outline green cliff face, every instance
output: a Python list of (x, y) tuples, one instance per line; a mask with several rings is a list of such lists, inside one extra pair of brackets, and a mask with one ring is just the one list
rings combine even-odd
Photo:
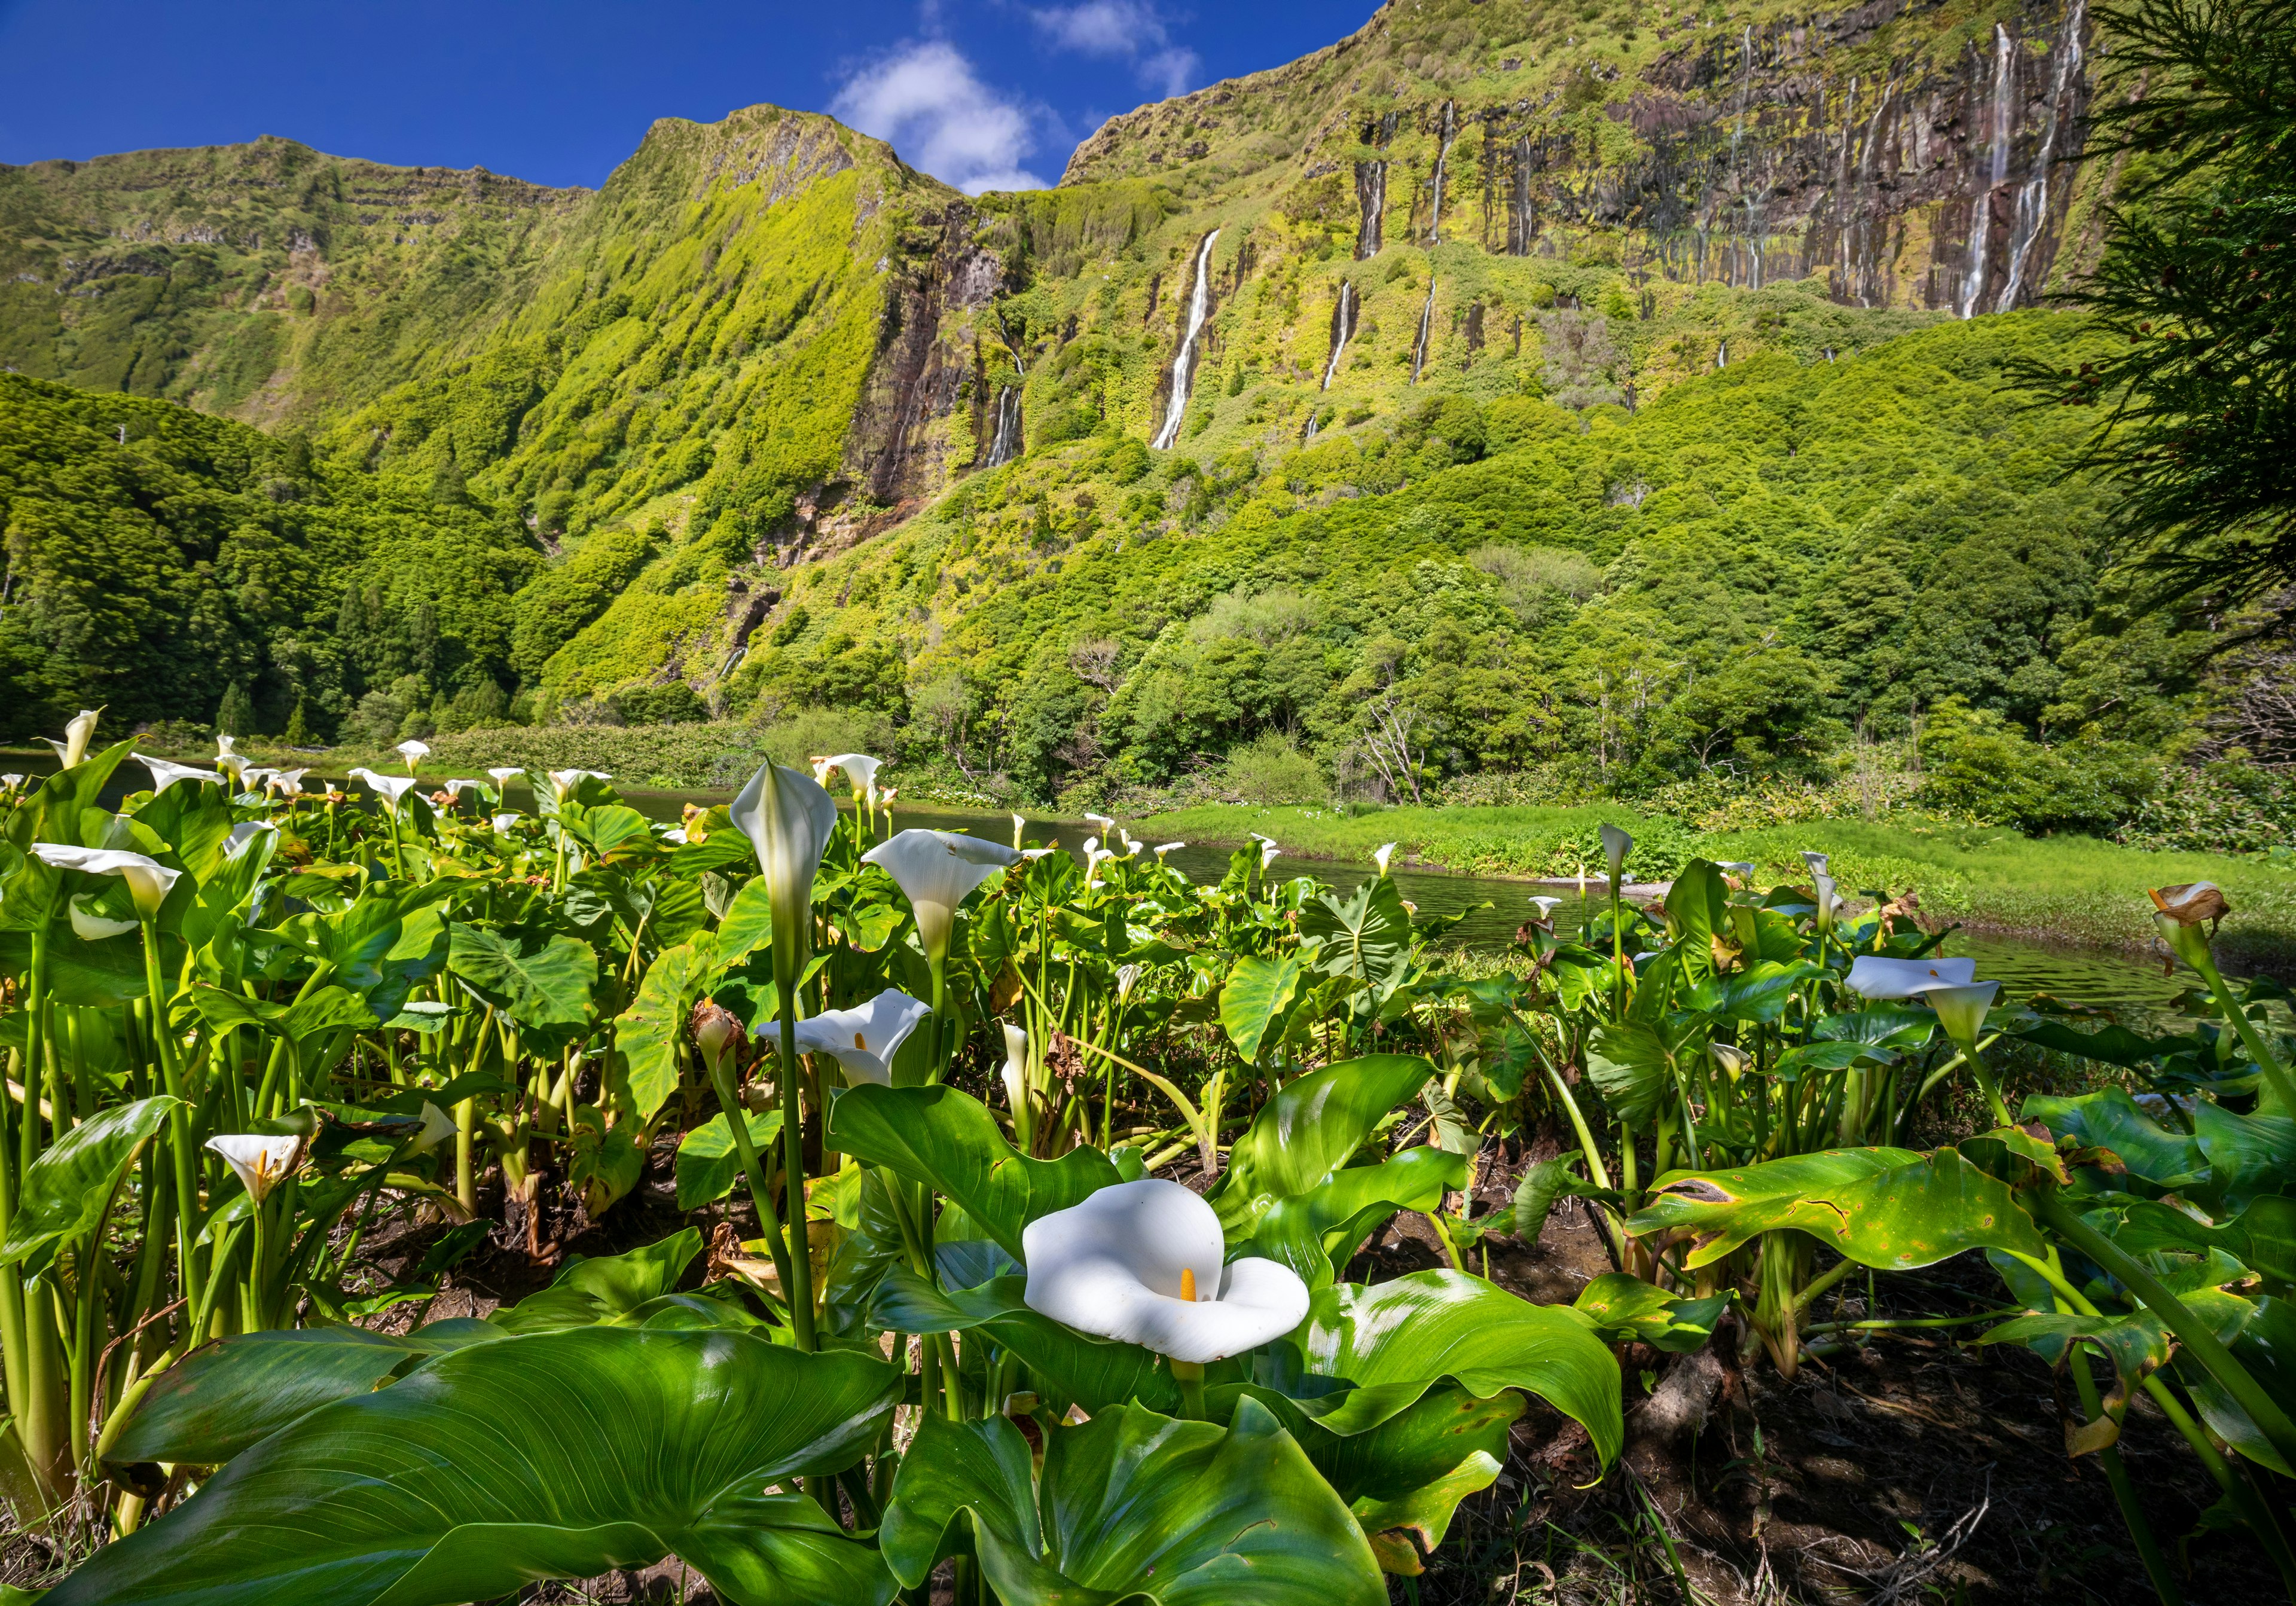
[[(672, 684), (730, 713), (860, 708), (1047, 791), (1081, 771), (1164, 780), (1272, 728), (1295, 732), (1336, 762), (1370, 691), (1406, 681), (1431, 629), (1427, 586), (1452, 597), (1496, 680), (1436, 717), (1456, 762), (1520, 762), (1615, 739), (1518, 706), (1534, 679), (1554, 710), (1611, 701), (1608, 676), (1628, 674), (1642, 725), (1730, 655), (1792, 645), (1831, 717), (1962, 691), (2035, 721), (2073, 672), (2057, 661), (2099, 561), (2075, 501), (2044, 490), (2068, 438), (1984, 389), (2009, 349), (2058, 349), (2078, 332), (2021, 314), (2089, 252), (2097, 176), (2059, 161), (2087, 94), (2089, 37), (2081, 2), (1801, 12), (1476, 0), (1392, 0), (1354, 36), (1301, 61), (1116, 119), (1079, 147), (1057, 190), (966, 200), (825, 118), (757, 107), (708, 127), (666, 119), (596, 193), (327, 159), (284, 142), (0, 170), (0, 362), (25, 374), (183, 400), (296, 434), (330, 472), (524, 529), (536, 566), (503, 631), (445, 680), (392, 667), (317, 678), (283, 658), (249, 669), (270, 697), (334, 721), (386, 691), (385, 714), (518, 692), (534, 713)], [(2002, 520), (2039, 529), (2041, 592), (1969, 687), (1906, 689), (1812, 597), (1877, 540), (1904, 541), (1906, 594)], [(1573, 619), (1635, 597), (1657, 658), (1631, 670), (1577, 661)], [(1265, 660), (1193, 725), (1180, 692), (1240, 639)], [(1905, 530), (1876, 513), (1875, 463), (1932, 493)], [(383, 587), (372, 628), (406, 637), (405, 602)], [(1939, 376), (1941, 413), (1906, 404), (1902, 387)], [(1695, 579), (1703, 602), (1677, 610), (1666, 586)], [(1242, 619), (1279, 591), (1278, 623)], [(1741, 555), (1726, 581), (1704, 542)]]

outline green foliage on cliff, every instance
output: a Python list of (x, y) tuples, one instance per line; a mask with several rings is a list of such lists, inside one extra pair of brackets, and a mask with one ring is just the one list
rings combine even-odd
[(418, 677), (427, 700), (496, 687), (510, 676), (514, 594), (541, 564), (521, 529), (463, 500), (439, 500), (426, 488), (339, 468), (295, 435), (282, 438), (168, 403), (80, 390), (0, 373), (0, 531), (5, 531), (7, 606), (0, 619), (6, 733), (44, 732), (80, 707), (108, 706), (113, 720), (211, 719), (234, 691), (256, 729), (283, 731), (298, 709), (332, 727), (369, 690)]

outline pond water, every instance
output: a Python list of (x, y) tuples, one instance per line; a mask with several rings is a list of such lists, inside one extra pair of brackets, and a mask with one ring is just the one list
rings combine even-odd
[[(1956, 932), (1948, 938), (1945, 953), (1976, 958), (1980, 978), (2001, 979), (2007, 997), (2046, 991), (2067, 1002), (2125, 1010), (2142, 1016), (2162, 1011), (2191, 979), (2164, 977), (2159, 963), (2113, 951), (2000, 936)], [(1502, 950), (1531, 911), (1529, 899), (1533, 894), (1562, 896), (1555, 914), (1558, 930), (1572, 935), (1605, 899), (1599, 882), (1590, 884), (1590, 895), (1582, 900), (1574, 888), (1458, 874), (1422, 868), (1398, 868), (1393, 876), (1404, 897), (1423, 913), (1462, 915), (1454, 939), (1472, 949)], [(1009, 842), (1010, 815), (903, 805), (896, 809), (896, 824), (961, 832)], [(731, 800), (726, 793), (629, 790), (624, 799), (651, 818), (676, 821), (686, 801), (709, 804)], [(1345, 893), (1370, 878), (1371, 866), (1305, 858), (1278, 860), (1283, 873), (1312, 875)], [(1059, 844), (1078, 854), (1093, 828), (1080, 822), (1031, 815), (1024, 830), (1029, 841)], [(1226, 871), (1231, 849), (1190, 845), (1173, 852), (1168, 861), (1193, 881), (1218, 880)], [(0, 766), (38, 774), (54, 770), (55, 760), (45, 753), (37, 757), (9, 755)], [(127, 789), (144, 783), (141, 766), (130, 766), (105, 804), (115, 807)], [(513, 785), (508, 800), (514, 807), (533, 808), (531, 795)]]

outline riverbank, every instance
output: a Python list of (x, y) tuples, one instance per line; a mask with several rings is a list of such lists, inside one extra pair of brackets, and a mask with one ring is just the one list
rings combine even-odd
[(1357, 815), (1308, 807), (1210, 807), (1152, 816), (1133, 827), (1144, 839), (1237, 843), (1259, 832), (1295, 857), (1367, 864), (1379, 845), (1398, 841), (1402, 860), (1447, 871), (1522, 879), (1603, 873), (1596, 832), (1604, 821), (1620, 824), (1637, 838), (1627, 871), (1636, 880), (1664, 880), (1689, 856), (1753, 862), (1763, 878), (1807, 880), (1801, 850), (1825, 851), (1844, 893), (1917, 891), (1923, 916), (1983, 931), (2134, 949), (2152, 945), (2148, 888), (2209, 879), (2223, 888), (2234, 911), (2222, 933), (2226, 952), (2246, 965), (2282, 971), (2296, 968), (2296, 867), (2254, 858), (2139, 850), (2079, 836), (2030, 839), (2006, 829), (1883, 821), (1826, 821), (1751, 831), (1697, 834), (1674, 821), (1620, 808), (1458, 807), (1386, 809)]

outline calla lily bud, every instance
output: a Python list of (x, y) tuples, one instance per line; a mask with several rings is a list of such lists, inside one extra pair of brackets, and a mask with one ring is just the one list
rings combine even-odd
[(1754, 1063), (1752, 1056), (1734, 1045), (1718, 1042), (1709, 1043), (1709, 1049), (1717, 1064), (1728, 1075), (1734, 1077), (1743, 1075)]
[(1023, 844), (1023, 833), (1026, 823), (1025, 816), (1018, 813), (1013, 813), (1011, 816), (1013, 827), (1013, 847), (1017, 851), (1021, 850)]
[(1828, 934), (1832, 930), (1840, 902), (1835, 881), (1830, 875), (1821, 873), (1815, 876), (1817, 927), (1821, 934)]
[(415, 1154), (427, 1154), (457, 1135), (456, 1124), (434, 1103), (426, 1100), (422, 1106), (419, 1127), (412, 1141), (411, 1148)]
[(183, 872), (165, 867), (146, 856), (122, 850), (89, 848), (40, 842), (32, 844), (31, 852), (45, 862), (61, 869), (75, 869), (87, 873), (118, 875), (125, 880), (141, 917), (153, 920)]
[(689, 1032), (712, 1071), (721, 1066), (727, 1053), (743, 1037), (744, 1028), (739, 1018), (715, 1002), (705, 998), (695, 1005), (689, 1020)]
[(1398, 843), (1390, 841), (1375, 849), (1373, 855), (1380, 875), (1383, 877), (1389, 874), (1390, 860), (1398, 847)]
[(1025, 1029), (1007, 1022), (1003, 1028), (1008, 1055), (1002, 1070), (1002, 1079), (1008, 1095), (1009, 1107), (1017, 1123), (1026, 1118), (1026, 1069), (1029, 1045), (1028, 1036)]
[(956, 908), (989, 874), (1020, 862), (1020, 855), (1004, 845), (961, 834), (914, 828), (901, 832), (862, 856), (864, 862), (880, 866), (893, 877), (909, 900), (917, 921), (920, 939), (928, 959), (937, 963), (947, 958)]
[(1202, 1198), (1174, 1181), (1151, 1178), (1104, 1187), (1075, 1207), (1043, 1216), (1024, 1227), (1022, 1242), (1028, 1275), (1023, 1299), (1030, 1308), (1086, 1333), (1140, 1345), (1179, 1363), (1201, 1365), (1256, 1348), (1294, 1330), (1308, 1314), (1310, 1292), (1298, 1274), (1278, 1262), (1249, 1256), (1224, 1265), (1225, 1243), (1218, 1215)]
[(1966, 1053), (1973, 1055), (1975, 1041), (2001, 985), (1997, 980), (1956, 986), (1932, 986), (1923, 995), (1937, 1014), (1948, 1037)]
[(73, 767), (83, 761), (91, 744), (101, 710), (82, 709), (75, 717), (67, 723), (65, 742), (58, 751), (64, 768)]
[(733, 822), (750, 840), (767, 885), (773, 927), (775, 976), (786, 996), (794, 985), (811, 932), (811, 894), (820, 860), (838, 824), (835, 805), (824, 790), (800, 773), (768, 762), (758, 768), (729, 810)]
[(1116, 973), (1118, 1000), (1121, 1002), (1127, 999), (1136, 986), (1143, 971), (1143, 967), (1136, 963), (1120, 965)]
[(211, 1136), (205, 1146), (223, 1158), (241, 1181), (253, 1202), (259, 1206), (275, 1188), (299, 1168), (304, 1140), (296, 1137), (240, 1135)]
[(1614, 889), (1621, 881), (1624, 864), (1634, 845), (1632, 837), (1622, 829), (1605, 823), (1600, 828), (1600, 837), (1609, 868), (1609, 877)]

